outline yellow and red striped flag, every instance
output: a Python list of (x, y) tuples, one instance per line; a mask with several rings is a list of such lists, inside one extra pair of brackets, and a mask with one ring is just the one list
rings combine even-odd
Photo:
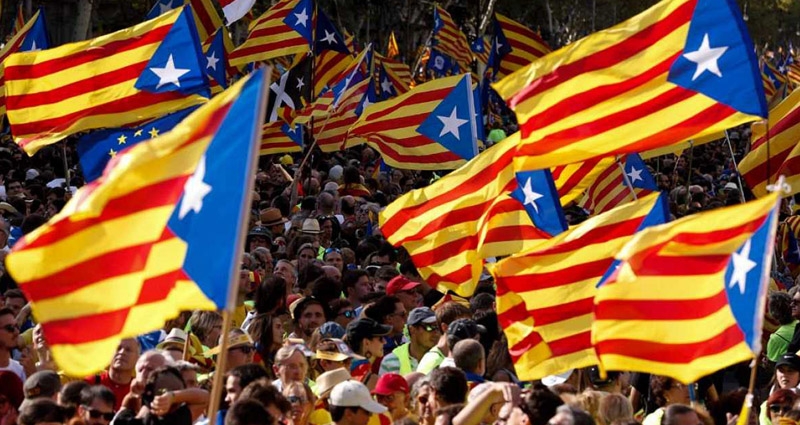
[(211, 0), (163, 0), (155, 3), (146, 16), (147, 21), (153, 19), (165, 13), (185, 5), (191, 6), (197, 31), (201, 42), (208, 39), (218, 28), (222, 27), (222, 21)]
[(768, 103), (772, 102), (772, 99), (776, 96), (777, 92), (775, 85), (772, 81), (766, 74), (762, 72), (761, 74), (763, 86), (766, 98)]
[(346, 149), (364, 143), (364, 139), (352, 135), (348, 136), (348, 130), (358, 119), (359, 115), (370, 103), (370, 86), (373, 82), (372, 78), (367, 78), (354, 84), (345, 90), (337, 107), (330, 110), (326, 117), (315, 122), (312, 133), (318, 147), (324, 152), (332, 152)]
[(787, 66), (787, 77), (789, 80), (791, 85), (795, 88), (800, 87), (800, 63), (794, 62)]
[(520, 168), (537, 169), (584, 161), (591, 158), (641, 152), (697, 138), (767, 116), (767, 108), (757, 61), (738, 6), (731, 0), (665, 0), (625, 22), (577, 41), (530, 64), (493, 85), (516, 113), (522, 137), (519, 153)]
[(352, 55), (333, 50), (325, 50), (318, 54), (315, 58), (314, 76), (315, 94), (321, 93), (325, 87), (329, 87), (344, 76), (348, 67), (352, 64), (355, 59)]
[(251, 25), (251, 29), (245, 42), (234, 50), (230, 57), (231, 64), (235, 66), (243, 66), (253, 62), (264, 61), (282, 56), (292, 55), (307, 52), (310, 48), (312, 41), (312, 23), (313, 6), (311, 0), (281, 0), (270, 8), (255, 21)]
[(761, 350), (761, 336), (780, 200), (778, 195), (774, 193), (769, 196), (744, 204), (691, 215), (671, 223), (655, 226), (640, 232), (615, 255), (620, 265), (598, 289), (594, 301), (594, 320), (592, 324), (592, 338), (602, 369), (644, 372), (672, 377), (684, 383), (690, 383), (730, 365), (756, 358)]
[(798, 143), (800, 139), (800, 91), (794, 91), (776, 107), (769, 112), (769, 131), (767, 135), (765, 126), (753, 126), (753, 132), (751, 137), (753, 141), (751, 150), (742, 160), (739, 164), (739, 171), (754, 194), (758, 197), (766, 196), (768, 182), (774, 183), (781, 174), (786, 175), (786, 180), (792, 187), (792, 193), (800, 193), (800, 149)]
[(594, 217), (567, 231), (530, 249), (513, 255), (488, 266), (495, 279), (497, 287), (497, 304), (498, 320), (508, 339), (509, 349), (520, 380), (534, 380), (570, 369), (595, 365), (597, 361), (591, 341), (592, 311), (596, 288), (601, 279), (613, 266), (615, 253), (643, 227), (666, 222), (669, 218), (666, 201), (657, 194), (652, 194), (632, 203), (626, 204)]
[(570, 203), (581, 198), (587, 189), (597, 180), (598, 176), (614, 163), (614, 158), (604, 158), (602, 159), (594, 159), (579, 163), (562, 166), (558, 166), (551, 169), (552, 175), (556, 185), (562, 205), (566, 206)]
[(275, 121), (265, 124), (263, 127), (260, 149), (260, 156), (271, 155), (282, 153), (293, 153), (302, 151), (303, 143), (302, 126), (292, 126), (282, 121)]
[(472, 58), (471, 50), (465, 35), (457, 26), (448, 12), (442, 7), (437, 5), (434, 10), (434, 27), (432, 41), (433, 45), (438, 50), (450, 57), (459, 65), (461, 72), (467, 72), (471, 70)]
[[(29, 22), (25, 23), (15, 30), (14, 35), (3, 47), (0, 51), (0, 64), (4, 64), (7, 58), (14, 53), (49, 47), (46, 43), (47, 37), (41, 9), (37, 11)], [(6, 108), (4, 68), (0, 66), (0, 117), (6, 113)], [(20, 4), (20, 18), (22, 9)]]
[(395, 36), (394, 32), (392, 30), (389, 37), (387, 50), (386, 57), (390, 59), (393, 59), (400, 55), (399, 47), (397, 42)]
[(594, 214), (600, 214), (627, 202), (637, 199), (658, 190), (655, 180), (639, 155), (635, 154), (631, 154), (613, 163), (599, 175), (594, 183), (588, 190), (585, 198), (581, 201), (581, 206)]
[(233, 48), (233, 41), (227, 28), (222, 26), (207, 39), (203, 42), (202, 49), (206, 58), (206, 63), (205, 70), (209, 77), (211, 91), (212, 95), (216, 95), (223, 91), (238, 72), (236, 68), (230, 65), (228, 59)]
[[(540, 35), (520, 23), (496, 12), (495, 17), (495, 23), (502, 34), (499, 38), (504, 40), (507, 44), (506, 48), (500, 46), (495, 48), (506, 53), (501, 56), (499, 64), (499, 69), (497, 77), (501, 78), (506, 76), (551, 52), (550, 48)], [(489, 43), (488, 50), (491, 50), (491, 43)]]
[(34, 318), (40, 324), (58, 367), (70, 376), (86, 376), (100, 370), (108, 364), (120, 340), (159, 329), (182, 310), (205, 309), (232, 309), (235, 299), (235, 287), (238, 283), (241, 251), (250, 204), (249, 195), (255, 169), (268, 83), (262, 70), (241, 81), (194, 112), (170, 132), (127, 148), (110, 161), (100, 178), (81, 188), (58, 215), (20, 240), (6, 259), (8, 269), (30, 301)]
[(465, 165), (424, 188), (411, 191), (386, 207), (380, 214), (380, 227), (382, 233), (392, 245), (405, 248), (424, 280), (444, 292), (452, 290), (463, 296), (471, 296), (482, 274), (484, 258), (510, 255), (535, 245), (548, 238), (547, 234), (535, 227), (521, 202), (510, 195), (518, 186), (513, 165), (513, 159), (519, 135), (515, 133), (479, 155)]
[(375, 52), (375, 59), (378, 64), (384, 68), (387, 76), (397, 92), (398, 95), (406, 93), (410, 88), (411, 80), (411, 71), (409, 66), (404, 63), (387, 58)]
[(15, 140), (31, 155), (43, 146), (53, 143), (78, 132), (107, 127), (118, 127), (140, 122), (207, 101), (208, 95), (208, 79), (205, 73), (205, 61), (189, 10), (185, 6), (130, 28), (90, 40), (65, 45), (48, 50), (13, 54), (4, 61), (7, 114)]

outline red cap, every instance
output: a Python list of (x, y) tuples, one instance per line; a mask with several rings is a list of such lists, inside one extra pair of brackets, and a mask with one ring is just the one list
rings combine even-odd
[(396, 392), (402, 392), (407, 395), (409, 394), (409, 386), (406, 380), (401, 375), (394, 373), (388, 373), (380, 376), (375, 388), (372, 392), (374, 394), (388, 396), (393, 394)]
[(394, 295), (398, 292), (411, 290), (419, 286), (421, 284), (418, 282), (412, 281), (408, 279), (401, 275), (398, 275), (390, 280), (387, 284), (386, 289), (387, 295)]

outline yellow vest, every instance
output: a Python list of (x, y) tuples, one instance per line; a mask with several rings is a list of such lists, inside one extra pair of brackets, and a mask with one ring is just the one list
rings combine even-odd
[(398, 373), (404, 376), (414, 371), (411, 365), (409, 347), (410, 349), (410, 343), (405, 343), (396, 348), (391, 352), (398, 357), (400, 367)]

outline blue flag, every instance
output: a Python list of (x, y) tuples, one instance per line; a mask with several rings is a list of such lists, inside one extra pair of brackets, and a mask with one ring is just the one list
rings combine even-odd
[(517, 188), (511, 193), (511, 197), (522, 203), (535, 226), (552, 236), (558, 235), (569, 228), (564, 214), (556, 187), (549, 169), (543, 170), (516, 172)]
[(325, 13), (318, 9), (317, 12), (317, 18), (314, 49), (316, 54), (320, 54), (323, 50), (331, 50), (346, 54), (350, 53), (343, 38), (338, 30)]
[(49, 49), (51, 45), (48, 33), (46, 28), (46, 24), (44, 12), (44, 8), (39, 7), (39, 13), (36, 20), (31, 27), (25, 38), (20, 45), (19, 52), (35, 51)]
[(153, 19), (167, 12), (184, 5), (184, 0), (158, 0), (149, 11), (146, 16), (146, 20)]
[(226, 70), (228, 61), (224, 44), (225, 31), (218, 29), (215, 33), (211, 42), (205, 52), (206, 62), (205, 70), (208, 76), (212, 78), (220, 86), (224, 89), (228, 87)]
[[(623, 163), (628, 182), (635, 188), (656, 191), (658, 188), (655, 180), (642, 159), (638, 154), (628, 154)], [(627, 184), (623, 180), (623, 185)]]
[(477, 133), (475, 108), (470, 74), (465, 74), (452, 90), (432, 111), (416, 130), (419, 133), (440, 144), (465, 160), (469, 160), (477, 155)]

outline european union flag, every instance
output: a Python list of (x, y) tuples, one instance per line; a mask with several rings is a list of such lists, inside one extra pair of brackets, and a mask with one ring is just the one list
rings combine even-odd
[(215, 34), (205, 53), (206, 61), (205, 71), (209, 77), (213, 78), (216, 83), (224, 89), (228, 87), (226, 70), (228, 62), (224, 44), (225, 31), (219, 29)]
[(535, 226), (552, 236), (558, 235), (569, 228), (567, 224), (556, 187), (549, 169), (517, 172), (516, 177), (518, 187), (511, 193), (511, 197), (522, 203)]
[(221, 125), (209, 144), (194, 173), (186, 183), (184, 192), (168, 223), (168, 228), (178, 237), (185, 241), (188, 247), (182, 269), (214, 303), (221, 309), (230, 308), (233, 300), (229, 284), (237, 279), (231, 279), (240, 267), (235, 261), (244, 243), (242, 229), (247, 223), (250, 207), (247, 203), (248, 193), (257, 160), (260, 141), (258, 135), (262, 119), (258, 114), (266, 94), (264, 70), (259, 70), (243, 87), (238, 99), (234, 102)]
[(465, 74), (447, 96), (438, 104), (415, 131), (442, 145), (465, 160), (469, 160), (477, 155), (477, 133), (475, 108), (470, 74)]
[(197, 108), (195, 106), (170, 114), (137, 127), (94, 131), (83, 136), (78, 140), (77, 147), (80, 162), (86, 183), (93, 181), (101, 176), (109, 160), (125, 149), (138, 143), (155, 137), (170, 130)]

